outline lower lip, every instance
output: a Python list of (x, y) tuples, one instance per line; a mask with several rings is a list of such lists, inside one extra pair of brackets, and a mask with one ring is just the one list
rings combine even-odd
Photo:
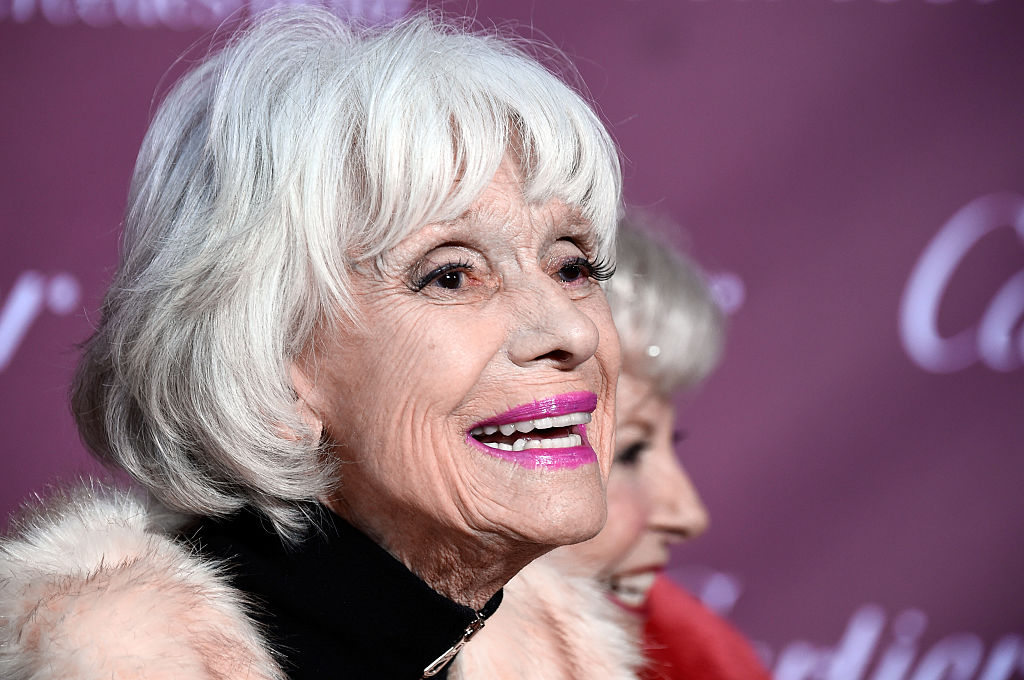
[(640, 618), (647, 618), (649, 614), (649, 609), (646, 602), (642, 605), (636, 606), (626, 603), (618, 598), (614, 592), (608, 592), (607, 596), (609, 600), (622, 610), (633, 616)]
[(585, 425), (578, 425), (575, 429), (582, 439), (582, 446), (548, 449), (536, 448), (519, 451), (509, 451), (488, 447), (474, 438), (467, 435), (467, 442), (492, 457), (511, 462), (528, 469), (546, 469), (551, 470), (572, 469), (597, 462), (596, 453), (588, 441)]

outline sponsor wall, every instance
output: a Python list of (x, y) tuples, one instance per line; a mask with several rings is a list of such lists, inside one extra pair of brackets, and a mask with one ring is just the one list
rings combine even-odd
[[(676, 553), (671, 572), (755, 639), (778, 680), (999, 680), (1024, 677), (1024, 202), (1024, 3), (1012, 0), (561, 0), (539, 4), (477, 0), (468, 6), (483, 24), (518, 22), (520, 33), (553, 40), (574, 60), (623, 150), (628, 201), (684, 225), (662, 229), (664, 238), (691, 251), (706, 267), (731, 315), (730, 339), (722, 367), (697, 396), (680, 403), (687, 437), (678, 450), (712, 511), (712, 530)], [(177, 55), (209, 45), (208, 31), (229, 16), (264, 6), (244, 0), (0, 0), (0, 405), (3, 465), (0, 506), (5, 512), (47, 483), (96, 470), (76, 438), (65, 401), (77, 342), (85, 337), (114, 263), (119, 220), (131, 167), (156, 94), (180, 71)], [(405, 12), (408, 1), (335, 1), (333, 8), (377, 20)]]

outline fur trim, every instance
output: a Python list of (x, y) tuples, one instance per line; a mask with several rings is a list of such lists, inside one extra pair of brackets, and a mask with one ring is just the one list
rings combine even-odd
[(591, 578), (575, 573), (567, 560), (556, 551), (532, 563), (506, 585), (501, 606), (456, 658), (451, 673), (452, 680), (576, 680), (587, 678), (614, 680), (634, 680), (643, 661), (636, 641), (627, 631), (623, 615), (604, 594), (600, 585)]
[(153, 511), (128, 493), (91, 485), (47, 501), (46, 506), (32, 508), (10, 536), (0, 540), (0, 676), (11, 680), (120, 679), (285, 680), (264, 639), (246, 614), (246, 604), (217, 568), (166, 536), (174, 516)]
[[(167, 536), (181, 518), (143, 503), (129, 494), (92, 484), (31, 507), (9, 537), (0, 539), (0, 677), (10, 680), (121, 680), (143, 678), (150, 680), (286, 680), (259, 630), (246, 614), (247, 604), (217, 567)], [(626, 631), (618, 611), (592, 579), (574, 573), (568, 563), (556, 553), (535, 561), (506, 585), (502, 606), (457, 657), (450, 673), (451, 680), (576, 680), (582, 678), (633, 680), (642, 661), (636, 643)]]

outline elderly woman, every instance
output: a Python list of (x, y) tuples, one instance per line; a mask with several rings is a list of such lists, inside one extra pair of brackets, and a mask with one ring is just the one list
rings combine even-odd
[(143, 143), (131, 186), (120, 265), (78, 372), (72, 404), (84, 440), (101, 459), (127, 474), (172, 516), (94, 486), (24, 521), (0, 552), (1, 675), (6, 678), (396, 678), (445, 677), (449, 662), (497, 608), (504, 584), (530, 561), (557, 546), (588, 540), (603, 526), (620, 351), (601, 281), (610, 274), (620, 185), (616, 151), (600, 121), (580, 96), (510, 42), (452, 29), (420, 16), (383, 29), (352, 29), (323, 12), (293, 10), (266, 16), (188, 73), (162, 102)]
[[(603, 678), (631, 677), (637, 667), (646, 663), (640, 675), (653, 679), (752, 680), (768, 677), (745, 640), (726, 623), (661, 575), (672, 545), (701, 534), (709, 523), (706, 509), (675, 453), (676, 436), (673, 395), (693, 389), (716, 365), (722, 347), (723, 319), (696, 265), (659, 244), (636, 227), (648, 219), (635, 213), (622, 222), (618, 243), (618, 271), (605, 288), (621, 341), (623, 369), (618, 383), (616, 453), (608, 485), (608, 520), (603, 530), (591, 540), (560, 549), (530, 565), (507, 586), (504, 606), (480, 638), (456, 663), (461, 677), (524, 678), (530, 680), (583, 677), (585, 668), (601, 667)], [(585, 624), (603, 643), (588, 659), (572, 658), (558, 641), (577, 632)], [(605, 592), (605, 605), (586, 596), (588, 586)], [(551, 675), (550, 668), (561, 663), (561, 675)]]

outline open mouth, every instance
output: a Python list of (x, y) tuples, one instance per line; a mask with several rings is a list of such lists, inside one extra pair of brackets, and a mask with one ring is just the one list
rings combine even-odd
[(467, 434), (466, 440), (477, 448), (495, 457), (513, 462), (528, 468), (574, 468), (583, 464), (596, 462), (596, 455), (587, 438), (586, 427), (597, 404), (597, 395), (591, 392), (576, 392), (550, 397), (512, 408), (507, 412), (478, 423)]
[(591, 413), (578, 412), (564, 415), (517, 421), (500, 425), (479, 426), (470, 431), (470, 437), (487, 447), (505, 451), (521, 451), (531, 449), (557, 449), (583, 446), (585, 431), (581, 426), (591, 421)]
[(635, 612), (643, 612), (650, 591), (656, 579), (657, 572), (650, 570), (636, 573), (612, 576), (609, 584), (610, 588), (609, 593), (611, 599), (617, 604), (628, 611)]

